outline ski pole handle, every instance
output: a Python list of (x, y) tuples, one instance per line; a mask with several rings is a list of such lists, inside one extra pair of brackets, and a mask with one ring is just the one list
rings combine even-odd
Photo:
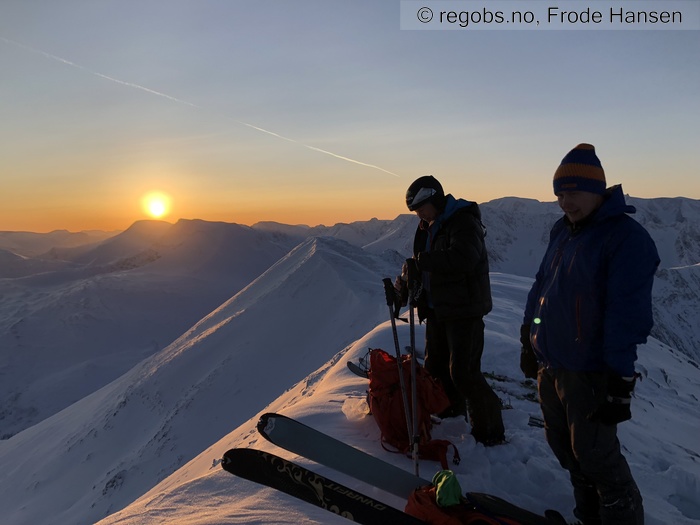
[(384, 288), (387, 306), (393, 307), (396, 301), (395, 300), (396, 293), (391, 279), (387, 277), (383, 279)]
[(383, 281), (387, 305), (389, 306), (393, 318), (399, 318), (401, 305), (400, 304), (400, 299), (397, 295), (396, 291), (390, 278), (384, 278)]

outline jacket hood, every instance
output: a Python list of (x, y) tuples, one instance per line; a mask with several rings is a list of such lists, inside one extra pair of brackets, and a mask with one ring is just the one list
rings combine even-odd
[[(421, 220), (418, 227), (423, 230), (429, 231), (434, 235), (455, 213), (463, 211), (472, 215), (481, 223), (481, 213), (478, 205), (474, 202), (461, 199), (456, 199), (449, 193), (445, 198), (446, 206), (438, 216), (430, 225), (426, 220)], [(429, 246), (427, 246), (426, 250), (429, 250)]]
[(636, 209), (634, 206), (626, 204), (624, 195), (621, 185), (617, 185), (610, 188), (606, 191), (604, 202), (595, 214), (594, 221), (597, 222), (604, 220), (608, 218), (625, 214), (632, 214), (636, 213)]
[[(458, 211), (463, 210), (473, 215), (480, 221), (481, 219), (481, 213), (478, 205), (474, 202), (468, 201), (464, 199), (456, 199), (449, 193), (445, 198), (446, 206), (430, 227), (434, 231), (439, 230), (440, 225), (447, 221)], [(427, 223), (423, 225), (423, 229), (428, 229)]]
[(603, 202), (599, 208), (586, 217), (578, 221), (574, 224), (565, 216), (559, 220), (564, 224), (574, 233), (578, 232), (590, 225), (600, 223), (612, 218), (627, 214), (633, 214), (637, 212), (634, 206), (626, 204), (621, 185), (616, 185), (606, 190)]

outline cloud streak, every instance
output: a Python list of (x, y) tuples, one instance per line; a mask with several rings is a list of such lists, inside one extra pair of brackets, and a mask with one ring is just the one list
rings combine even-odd
[[(139, 90), (181, 104), (198, 109), (205, 110), (206, 108), (187, 101), (141, 85), (125, 81), (94, 71), (74, 62), (52, 54), (0, 36), (0, 40), (6, 43), (43, 56), (47, 58), (86, 72), (90, 74), (98, 77), (130, 88)], [(334, 157), (338, 159), (362, 166), (381, 171), (396, 177), (400, 177), (397, 174), (375, 165), (366, 163), (319, 148), (304, 143), (243, 121), (232, 119), (236, 123), (250, 128), (257, 131), (304, 147), (317, 152)]]

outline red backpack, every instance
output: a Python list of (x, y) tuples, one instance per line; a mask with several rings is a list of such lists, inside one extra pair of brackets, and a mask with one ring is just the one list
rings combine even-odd
[[(382, 446), (387, 450), (410, 454), (412, 438), (408, 433), (396, 358), (381, 349), (370, 349), (369, 390), (369, 403), (371, 412), (380, 429)], [(448, 441), (431, 439), (431, 414), (437, 414), (450, 407), (450, 402), (441, 384), (437, 381), (421, 366), (416, 364), (417, 415), (419, 438), (419, 458), (440, 461), (443, 469), (447, 469), (447, 450), (451, 445), (454, 453), (453, 463), (459, 463), (459, 455), (455, 446)], [(411, 355), (404, 355), (400, 357), (409, 405), (412, 414), (411, 377)]]

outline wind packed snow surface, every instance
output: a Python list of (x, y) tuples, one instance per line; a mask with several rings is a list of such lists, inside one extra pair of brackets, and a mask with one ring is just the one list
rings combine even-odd
[[(492, 493), (538, 513), (553, 507), (572, 520), (573, 499), (568, 478), (548, 448), (542, 429), (527, 425), (530, 416), (540, 414), (535, 398), (535, 382), (523, 380), (518, 367), (518, 319), (530, 279), (493, 273), (495, 309), (486, 319), (486, 348), (483, 368), (507, 408), (503, 412), (508, 444), (486, 448), (472, 440), (467, 423), (460, 419), (445, 420), (433, 428), (433, 437), (451, 440), (458, 448), (463, 462), (453, 467), (464, 490)], [(626, 455), (645, 499), (647, 525), (700, 523), (700, 447), (698, 443), (700, 410), (696, 394), (700, 371), (689, 359), (652, 339), (640, 349), (639, 370), (643, 376), (633, 399), (633, 420), (620, 425), (619, 435)], [(217, 442), (127, 508), (100, 521), (98, 525), (201, 524), (247, 524), (348, 523), (347, 520), (280, 493), (233, 476), (222, 470), (217, 461), (229, 447), (246, 447), (269, 451), (297, 462), (321, 474), (402, 509), (405, 504), (403, 500), (275, 447), (256, 434), (257, 415)], [(383, 348), (393, 353), (393, 337), (388, 320), (335, 356), (260, 412), (274, 411), (290, 416), (371, 454), (412, 472), (413, 464), (409, 458), (382, 450), (379, 433), (373, 418), (368, 414), (365, 398), (368, 382), (350, 373), (345, 362), (362, 358), (369, 348)], [(439, 468), (439, 464), (421, 461), (420, 476), (430, 478)], [(399, 338), (403, 345), (409, 341), (408, 326), (399, 322)], [(236, 411), (224, 399), (214, 410)], [(422, 342), (423, 326), (417, 325), (417, 340)], [(278, 329), (286, 329), (281, 319)]]

